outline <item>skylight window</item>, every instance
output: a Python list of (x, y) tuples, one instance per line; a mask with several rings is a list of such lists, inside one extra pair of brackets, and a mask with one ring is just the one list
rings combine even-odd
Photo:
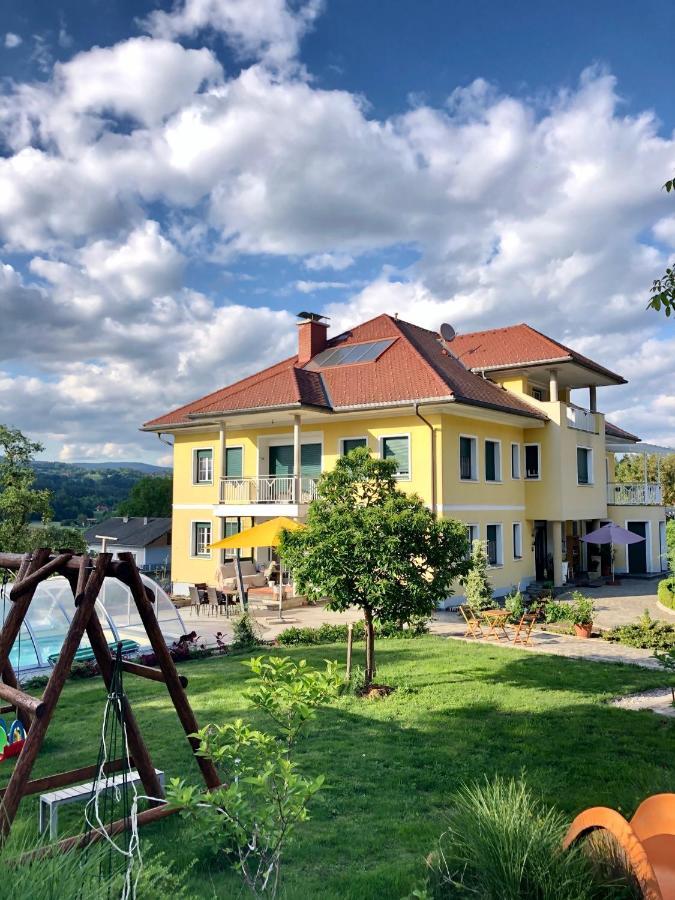
[(311, 362), (312, 368), (316, 367), (325, 368), (357, 363), (374, 362), (394, 341), (390, 339), (364, 343), (354, 344), (346, 346), (328, 349), (316, 355)]

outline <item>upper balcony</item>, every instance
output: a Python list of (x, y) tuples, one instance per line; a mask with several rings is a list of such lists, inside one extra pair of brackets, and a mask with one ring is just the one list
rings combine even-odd
[(297, 478), (291, 475), (282, 476), (234, 477), (221, 477), (220, 482), (219, 502), (226, 505), (237, 504), (308, 504), (317, 497), (316, 488), (318, 478), (304, 476)]
[(566, 404), (566, 416), (567, 426), (573, 429), (582, 431), (593, 434), (599, 433), (597, 414), (593, 411), (582, 408), (573, 404)]
[(654, 483), (608, 483), (608, 505), (634, 506), (657, 505), (663, 505), (662, 489), (660, 484)]

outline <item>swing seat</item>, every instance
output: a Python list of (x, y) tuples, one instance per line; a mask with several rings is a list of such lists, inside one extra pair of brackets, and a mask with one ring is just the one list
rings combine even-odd
[(17, 757), (23, 748), (25, 741), (23, 738), (15, 741), (14, 742), (6, 745), (0, 757), (0, 763), (10, 758)]

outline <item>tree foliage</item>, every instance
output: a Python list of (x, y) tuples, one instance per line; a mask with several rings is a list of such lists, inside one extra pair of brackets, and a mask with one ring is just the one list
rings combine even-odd
[(171, 517), (172, 511), (172, 476), (145, 476), (137, 481), (131, 489), (128, 498), (120, 503), (118, 509), (118, 515), (135, 516), (164, 517)]
[(464, 581), (465, 593), (467, 605), (476, 612), (489, 608), (492, 603), (493, 590), (487, 574), (488, 561), (487, 556), (487, 546), (485, 541), (474, 540), (471, 549), (471, 567)]
[[(675, 269), (669, 266), (662, 277), (654, 280), (651, 289), (651, 296), (647, 306), (657, 311), (664, 310), (666, 317), (670, 317), (675, 308)], [(675, 177), (666, 182), (663, 186), (668, 193), (675, 190)]]
[[(675, 506), (675, 454), (658, 457), (654, 454), (648, 454), (647, 459), (647, 481), (654, 483), (658, 481), (661, 485), (663, 494), (663, 502), (665, 506)], [(642, 454), (627, 454), (617, 461), (615, 468), (615, 482), (620, 483), (642, 483), (644, 479), (644, 460)]]
[(45, 522), (51, 518), (50, 495), (48, 491), (34, 489), (35, 474), (32, 465), (32, 457), (43, 450), (43, 446), (39, 443), (31, 441), (18, 430), (0, 424), (0, 549), (9, 552), (23, 552), (31, 548), (30, 520), (37, 518)]
[(322, 474), (317, 487), (317, 499), (310, 505), (306, 529), (283, 533), (280, 548), (281, 555), (291, 570), (300, 591), (316, 599), (327, 596), (329, 609), (341, 611), (355, 605), (363, 610), (366, 624), (366, 685), (371, 683), (374, 672), (374, 619), (390, 622), (406, 622), (415, 617), (431, 615), (439, 602), (449, 595), (453, 581), (468, 571), (466, 527), (455, 520), (437, 520), (417, 496), (405, 494), (397, 488), (394, 462), (372, 458), (365, 448), (358, 448), (338, 460), (333, 470)]

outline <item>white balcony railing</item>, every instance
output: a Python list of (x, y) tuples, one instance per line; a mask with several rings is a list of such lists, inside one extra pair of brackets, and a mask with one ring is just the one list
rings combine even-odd
[(262, 476), (241, 478), (233, 477), (224, 477), (220, 479), (220, 504), (306, 504), (315, 499), (317, 495), (316, 488), (317, 478), (302, 476), (299, 480), (292, 476)]
[(572, 405), (567, 405), (566, 410), (567, 425), (571, 428), (591, 433), (597, 433), (596, 414), (588, 410)]
[(662, 490), (660, 485), (655, 483), (608, 483), (608, 504), (613, 505), (662, 505)]

